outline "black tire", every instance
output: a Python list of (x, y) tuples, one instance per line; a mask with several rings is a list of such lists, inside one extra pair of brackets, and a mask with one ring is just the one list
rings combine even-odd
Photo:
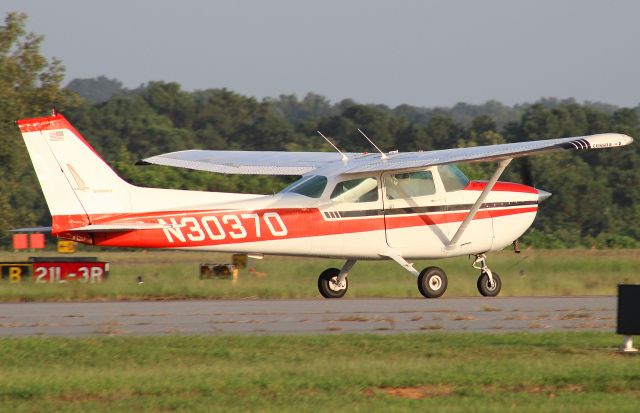
[(339, 298), (343, 297), (346, 293), (348, 289), (348, 279), (345, 279), (345, 288), (341, 289), (336, 289), (335, 282), (340, 273), (340, 270), (336, 268), (329, 268), (321, 273), (318, 279), (318, 288), (321, 295), (325, 298)]
[(490, 284), (488, 275), (483, 271), (477, 282), (477, 287), (480, 294), (486, 297), (493, 297), (497, 296), (500, 292), (501, 288), (501, 279), (497, 272), (492, 272), (492, 277), (494, 281), (494, 285), (492, 287)]
[(445, 272), (440, 267), (427, 267), (422, 271), (418, 277), (418, 288), (421, 294), (426, 298), (437, 298), (443, 295), (447, 288), (448, 282)]

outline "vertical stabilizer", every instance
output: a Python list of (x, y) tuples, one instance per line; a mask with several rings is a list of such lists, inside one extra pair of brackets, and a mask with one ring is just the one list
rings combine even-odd
[(57, 233), (65, 230), (90, 224), (93, 216), (107, 214), (127, 213), (131, 210), (130, 192), (133, 187), (121, 179), (104, 161), (88, 143), (60, 113), (49, 117), (20, 120), (17, 122), (22, 134), (53, 220), (53, 232)]

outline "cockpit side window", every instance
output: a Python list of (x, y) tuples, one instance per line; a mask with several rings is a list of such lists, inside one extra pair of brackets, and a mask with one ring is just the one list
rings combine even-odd
[(461, 190), (468, 186), (469, 180), (464, 174), (457, 166), (453, 165), (439, 165), (438, 170), (439, 174), (445, 189), (447, 192), (451, 192)]
[(419, 172), (402, 173), (385, 176), (385, 186), (386, 198), (390, 200), (397, 199), (404, 199), (436, 194), (436, 191), (433, 176), (431, 171), (417, 171)]
[(367, 177), (338, 182), (332, 192), (330, 198), (336, 202), (357, 203), (378, 201), (379, 197), (378, 192), (378, 182), (376, 178), (371, 177)]
[(320, 198), (323, 193), (328, 181), (325, 176), (315, 175), (316, 176), (305, 177), (295, 182), (283, 190), (282, 193), (295, 193), (312, 198)]

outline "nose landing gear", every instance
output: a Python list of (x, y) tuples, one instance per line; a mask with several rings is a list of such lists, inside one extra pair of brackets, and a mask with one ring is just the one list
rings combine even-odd
[(481, 272), (477, 282), (477, 287), (480, 294), (486, 297), (494, 297), (498, 295), (501, 289), (501, 280), (498, 274), (490, 270), (486, 263), (486, 254), (477, 254), (475, 260), (472, 265), (472, 267), (480, 270)]

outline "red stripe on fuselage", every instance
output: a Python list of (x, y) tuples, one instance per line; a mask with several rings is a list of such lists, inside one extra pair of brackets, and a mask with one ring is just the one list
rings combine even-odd
[[(140, 222), (157, 224), (161, 221), (168, 224), (183, 227), (164, 230), (160, 229), (138, 230), (122, 232), (105, 232), (92, 234), (92, 243), (101, 246), (153, 248), (165, 248), (198, 247), (312, 237), (362, 232), (381, 231), (409, 227), (461, 222), (469, 211), (406, 215), (377, 216), (363, 218), (326, 220), (318, 209), (273, 209), (256, 211), (202, 211), (164, 212), (148, 214), (117, 214), (121, 219), (113, 220), (113, 215), (91, 217), (92, 224), (114, 222), (121, 224)], [(477, 213), (473, 220), (527, 213), (536, 213), (537, 207), (487, 210), (482, 210)], [(76, 235), (87, 237), (87, 233), (67, 232), (58, 233), (62, 237), (68, 238)], [(84, 242), (81, 237), (77, 237), (77, 241)], [(112, 217), (108, 222), (106, 216)]]

